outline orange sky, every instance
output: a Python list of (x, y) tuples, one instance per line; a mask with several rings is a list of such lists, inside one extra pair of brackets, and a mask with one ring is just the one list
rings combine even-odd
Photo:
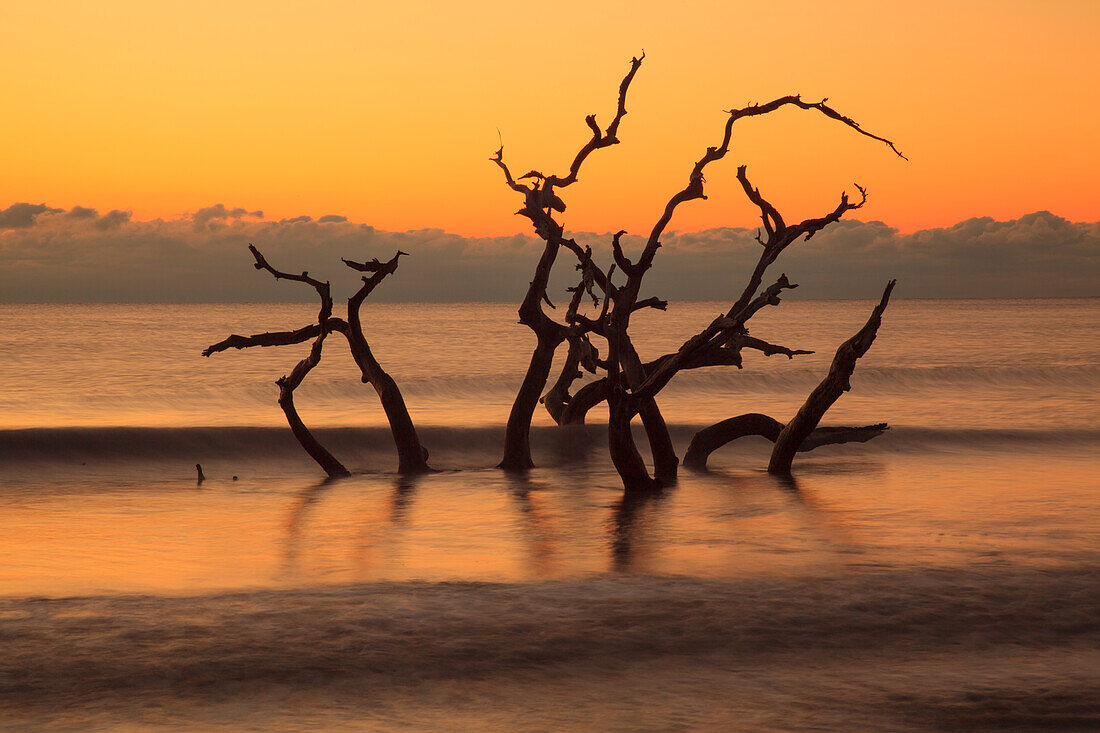
[(682, 230), (755, 223), (734, 180), (737, 162), (748, 162), (750, 176), (790, 219), (822, 214), (853, 180), (870, 188), (872, 199), (859, 218), (883, 220), (906, 231), (987, 215), (1006, 220), (1042, 208), (1074, 220), (1100, 220), (1100, 43), (1100, 3), (1090, 0), (996, 0), (822, 3), (801, 1), (665, 3), (361, 2), (189, 2), (5, 3), (1, 11), (0, 208), (16, 201), (131, 209), (138, 219), (175, 215), (217, 202), (265, 211), (268, 217), (339, 214), (391, 231), (433, 226), (464, 234), (501, 234), (524, 230), (516, 200), (489, 161), (500, 127), (512, 168), (563, 171), (588, 134), (582, 116), (593, 111), (604, 124), (610, 119), (617, 85), (632, 55), (644, 48), (648, 56), (634, 84), (620, 135), (624, 144), (594, 154), (567, 198), (566, 225), (574, 230), (646, 230), (706, 146), (718, 142), (725, 108), (795, 92), (829, 101), (874, 132), (893, 138), (913, 162), (897, 160), (886, 148), (826, 120), (796, 110), (741, 123), (730, 157), (708, 170), (710, 200), (682, 206), (671, 228)]

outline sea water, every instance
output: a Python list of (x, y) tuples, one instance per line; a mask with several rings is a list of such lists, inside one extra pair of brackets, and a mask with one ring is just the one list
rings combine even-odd
[[(370, 346), (401, 387), (437, 473), (401, 478), (381, 410), (336, 333), (295, 399), (304, 420), (355, 475), (330, 483), (294, 442), (276, 403), (274, 380), (290, 371), (309, 345), (231, 350), (204, 359), (201, 349), (229, 335), (298, 328), (317, 316), (311, 304), (0, 305), (0, 727), (55, 730), (118, 729), (825, 730), (1093, 729), (1100, 724), (1100, 481), (1096, 477), (1100, 414), (1100, 300), (927, 300), (892, 301), (877, 340), (823, 424), (890, 423), (889, 431), (869, 443), (825, 447), (797, 456), (793, 481), (764, 474), (770, 443), (753, 437), (713, 453), (707, 473), (682, 470), (679, 483), (654, 496), (626, 500), (606, 454), (606, 409), (594, 408), (585, 425), (559, 429), (539, 407), (532, 436), (537, 467), (525, 477), (498, 472), (504, 422), (534, 341), (509, 304), (366, 304), (363, 313)], [(681, 456), (696, 429), (738, 413), (763, 412), (785, 422), (826, 372), (835, 348), (866, 321), (872, 302), (786, 302), (754, 318), (753, 335), (816, 354), (789, 359), (746, 352), (742, 371), (730, 367), (681, 373), (659, 399)], [(668, 312), (641, 311), (632, 329), (644, 359), (671, 351), (721, 311), (720, 303), (671, 303)]]

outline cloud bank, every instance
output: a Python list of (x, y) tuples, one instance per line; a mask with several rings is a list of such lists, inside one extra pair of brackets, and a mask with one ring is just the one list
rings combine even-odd
[[(0, 302), (260, 302), (312, 300), (312, 291), (292, 283), (278, 282), (254, 269), (246, 244), (255, 243), (275, 266), (332, 280), (336, 294), (352, 292), (358, 279), (339, 259), (389, 258), (397, 248), (412, 254), (371, 298), (382, 301), (517, 301), (522, 298), (543, 244), (532, 236), (466, 237), (434, 229), (389, 233), (335, 214), (267, 221), (261, 211), (216, 204), (172, 220), (134, 221), (129, 211), (115, 210), (102, 214), (88, 207), (56, 208), (42, 204), (16, 203), (0, 211)], [(1100, 295), (1100, 223), (1075, 223), (1043, 211), (1005, 222), (976, 217), (949, 227), (904, 234), (880, 222), (843, 221), (788, 249), (773, 267), (775, 276), (784, 271), (801, 286), (791, 298), (876, 298), (886, 280), (897, 277), (900, 297), (1075, 297)], [(721, 228), (692, 233), (668, 233), (642, 293), (675, 300), (725, 300), (736, 294), (760, 251), (751, 229)], [(570, 253), (561, 253), (552, 287), (560, 301), (575, 275)], [(579, 243), (591, 245), (600, 262), (610, 262), (610, 234), (573, 233)], [(642, 237), (623, 237), (628, 253), (641, 250)]]

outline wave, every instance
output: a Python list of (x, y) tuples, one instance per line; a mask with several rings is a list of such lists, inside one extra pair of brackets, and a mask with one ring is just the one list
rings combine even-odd
[[(287, 427), (221, 427), (160, 428), (142, 427), (83, 428), (79, 427), (0, 430), (0, 462), (23, 461), (186, 460), (192, 462), (221, 458), (271, 460), (286, 456), (298, 460), (304, 455)], [(1090, 448), (1100, 445), (1100, 428), (1004, 429), (933, 428), (897, 426), (869, 443), (845, 447), (850, 450), (895, 452)], [(478, 465), (499, 457), (504, 437), (504, 427), (443, 427), (425, 426), (417, 428), (422, 441), (436, 459), (458, 460), (461, 465)], [(606, 443), (605, 426), (598, 424), (562, 427), (533, 427), (531, 440), (535, 450), (554, 456), (554, 461), (566, 461), (594, 450), (603, 450)], [(393, 456), (393, 441), (387, 427), (348, 427), (344, 428), (318, 428), (312, 431), (324, 445), (339, 454)], [(668, 426), (675, 443), (684, 450), (696, 431), (705, 425), (675, 424)], [(764, 443), (763, 439), (748, 438), (745, 444)]]
[(714, 581), (677, 577), (607, 577), (539, 584), (444, 583), (389, 583), (274, 591), (255, 591), (185, 597), (135, 596), (0, 599), (0, 634), (6, 649), (0, 657), (0, 700), (40, 706), (110, 695), (136, 696), (153, 691), (193, 696), (224, 694), (225, 686), (318, 684), (352, 677), (371, 695), (401, 685), (558, 670), (555, 675), (601, 666), (628, 670), (660, 658), (693, 670), (719, 659), (739, 665), (784, 662), (797, 667), (827, 664), (836, 659), (925, 658), (957, 653), (984, 660), (997, 647), (1028, 655), (1059, 648), (1095, 649), (1100, 642), (1100, 588), (1091, 569), (1009, 569), (880, 571), (839, 578), (784, 578)]

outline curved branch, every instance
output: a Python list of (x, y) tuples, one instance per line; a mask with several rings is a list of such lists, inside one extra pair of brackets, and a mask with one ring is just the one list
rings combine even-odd
[[(779, 437), (784, 425), (769, 416), (758, 413), (750, 413), (726, 419), (701, 430), (694, 435), (684, 459), (684, 465), (694, 470), (705, 470), (710, 454), (729, 443), (746, 436), (761, 436), (775, 443)], [(853, 442), (866, 442), (888, 430), (886, 423), (860, 427), (828, 427), (815, 429), (798, 448), (798, 452), (808, 452), (820, 446)]]
[(787, 356), (790, 361), (794, 356), (805, 355), (816, 353), (811, 350), (803, 350), (799, 349), (793, 350), (787, 347), (776, 345), (748, 335), (743, 333), (736, 339), (735, 344), (738, 349), (743, 348), (749, 348), (761, 351), (765, 356), (769, 357), (773, 355), (780, 354)]
[(398, 250), (390, 260), (384, 263), (375, 258), (368, 262), (361, 263), (346, 259), (342, 259), (345, 265), (356, 271), (373, 273), (368, 277), (362, 277), (363, 284), (357, 292), (349, 300), (349, 309), (354, 304), (355, 316), (353, 321), (349, 310), (349, 322), (355, 327), (354, 321), (358, 321), (358, 311), (359, 307), (369, 294), (388, 276), (394, 273), (399, 265), (399, 256), (408, 256), (408, 253)]
[(503, 158), (503, 144), (502, 144), (490, 159), (501, 168), (509, 187), (518, 192), (526, 194), (531, 192), (535, 186), (530, 187), (516, 182)]
[[(309, 276), (308, 271), (303, 271), (300, 275), (296, 275), (280, 271), (276, 269), (268, 263), (263, 255), (251, 242), (248, 246), (256, 261), (254, 265), (255, 269), (260, 270), (266, 270), (272, 274), (276, 280), (283, 279), (305, 283), (315, 288), (322, 300), (327, 296), (328, 283), (317, 280)], [(327, 292), (322, 292), (323, 288)]]
[(826, 216), (804, 220), (795, 225), (788, 227), (775, 207), (763, 197), (759, 190), (750, 183), (747, 177), (747, 166), (740, 165), (737, 172), (737, 177), (749, 199), (760, 209), (767, 237), (763, 238), (757, 235), (757, 240), (763, 245), (764, 249), (741, 295), (726, 314), (732, 318), (747, 305), (760, 287), (767, 269), (790, 244), (803, 237), (807, 240), (823, 228), (837, 221), (849, 211), (861, 208), (866, 201), (866, 190), (856, 184), (862, 199), (857, 203), (850, 203), (846, 193), (841, 194), (840, 204)]
[(709, 147), (703, 156), (695, 164), (690, 174), (688, 185), (669, 200), (662, 215), (654, 227), (638, 265), (641, 271), (647, 270), (659, 245), (659, 239), (678, 205), (693, 199), (706, 198), (703, 187), (705, 166), (722, 158), (728, 153), (734, 123), (739, 119), (767, 114), (787, 105), (791, 105), (807, 110), (815, 110), (846, 125), (860, 134), (886, 144), (901, 158), (908, 160), (891, 141), (863, 130), (858, 122), (841, 114), (826, 104), (827, 99), (814, 103), (803, 102), (798, 94), (779, 98), (764, 104), (729, 110), (721, 144), (716, 147)]
[[(317, 324), (318, 334), (307, 357), (303, 359), (294, 367), (289, 376), (283, 376), (276, 382), (280, 391), (278, 402), (286, 417), (292, 432), (303, 448), (322, 468), (329, 477), (340, 477), (349, 475), (348, 470), (326, 449), (319, 443), (298, 415), (293, 399), (294, 390), (300, 385), (308, 373), (320, 362), (324, 340), (329, 330), (325, 325), (331, 316), (333, 305), (328, 282), (322, 283), (308, 278), (308, 273), (303, 273), (301, 277), (303, 282), (308, 282), (316, 288), (322, 301)], [(268, 265), (256, 248), (249, 246), (257, 260), (257, 269), (268, 269), (278, 278), (280, 274)]]
[(865, 325), (854, 335), (838, 348), (827, 375), (810, 394), (798, 412), (786, 426), (776, 440), (768, 468), (769, 473), (784, 475), (789, 474), (794, 456), (803, 442), (814, 430), (825, 413), (843, 393), (851, 389), (850, 378), (854, 371), (857, 360), (868, 351), (876, 336), (885, 310), (896, 281), (892, 279), (887, 285), (879, 302)]
[(571, 400), (569, 391), (573, 383), (584, 375), (581, 370), (582, 365), (591, 372), (594, 368), (594, 349), (587, 339), (582, 337), (569, 337), (569, 349), (561, 371), (557, 379), (550, 389), (541, 400), (553, 420), (559, 425), (563, 424), (563, 415), (566, 407)]
[(820, 102), (812, 103), (802, 101), (800, 95), (789, 95), (771, 101), (761, 105), (750, 105), (746, 107), (729, 111), (730, 119), (727, 123), (727, 131), (737, 119), (765, 114), (769, 113), (787, 105), (792, 105), (804, 110), (816, 110), (828, 117), (838, 121), (862, 135), (883, 143), (889, 146), (898, 157), (908, 161), (907, 157), (900, 152), (894, 143), (887, 139), (864, 130), (858, 122), (840, 113), (825, 103), (829, 98), (824, 98)]

